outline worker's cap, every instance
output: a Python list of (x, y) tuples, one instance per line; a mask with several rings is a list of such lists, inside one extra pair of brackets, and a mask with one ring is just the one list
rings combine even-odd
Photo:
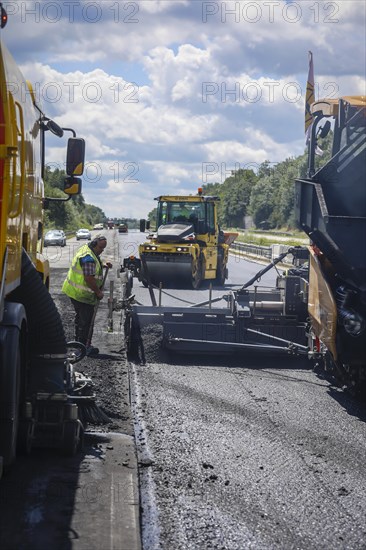
[(90, 245), (93, 249), (99, 242), (106, 241), (107, 241), (107, 238), (102, 234), (97, 234), (90, 243)]
[(105, 240), (106, 241), (107, 239), (105, 235), (101, 234), (97, 234), (94, 238), (93, 236), (93, 241), (101, 241)]

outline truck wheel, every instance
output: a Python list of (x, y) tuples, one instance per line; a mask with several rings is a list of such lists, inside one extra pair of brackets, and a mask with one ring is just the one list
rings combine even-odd
[(201, 259), (199, 259), (196, 263), (192, 262), (192, 277), (191, 281), (193, 290), (194, 289), (199, 289), (200, 286), (202, 282), (202, 274), (203, 268)]
[(225, 282), (225, 280), (227, 277), (227, 269), (222, 254), (218, 254), (218, 261), (217, 268), (216, 277), (215, 281), (217, 285), (222, 286), (224, 286)]
[(220, 262), (217, 268), (217, 270), (216, 283), (220, 286), (224, 286), (226, 277), (226, 269), (222, 262)]

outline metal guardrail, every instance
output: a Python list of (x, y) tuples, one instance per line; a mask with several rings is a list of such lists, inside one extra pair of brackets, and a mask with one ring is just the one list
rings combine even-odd
[(268, 247), (257, 245), (237, 242), (233, 242), (230, 248), (237, 251), (237, 252), (264, 258), (271, 260), (272, 258), (272, 247)]
[[(289, 245), (279, 244), (273, 244), (269, 247), (245, 243), (235, 242), (230, 246), (230, 249), (235, 251), (239, 254), (241, 254), (260, 259), (261, 258), (267, 261), (271, 261), (278, 257), (281, 254), (287, 251), (290, 247)], [(292, 254), (290, 254), (280, 263), (285, 266), (289, 266), (293, 265), (293, 261), (294, 259)]]

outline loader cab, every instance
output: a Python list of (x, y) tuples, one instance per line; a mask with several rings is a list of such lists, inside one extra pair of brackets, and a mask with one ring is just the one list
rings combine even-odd
[(187, 201), (169, 201), (163, 200), (158, 202), (157, 219), (157, 229), (162, 225), (173, 224), (189, 224), (193, 226), (196, 234), (203, 234), (212, 233), (215, 229), (215, 219), (214, 204), (202, 201), (197, 202)]

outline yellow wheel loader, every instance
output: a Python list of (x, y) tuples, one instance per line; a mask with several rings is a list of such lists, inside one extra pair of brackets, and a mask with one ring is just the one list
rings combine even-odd
[(180, 279), (188, 281), (194, 289), (198, 289), (202, 281), (210, 280), (222, 286), (228, 275), (227, 267), (229, 246), (237, 237), (238, 233), (225, 233), (220, 229), (217, 219), (217, 204), (220, 199), (214, 196), (204, 196), (200, 187), (197, 195), (181, 196), (164, 195), (156, 198), (158, 202), (156, 231), (149, 236), (147, 241), (139, 246), (140, 265), (139, 278), (146, 287), (150, 283), (157, 285), (161, 282), (166, 283)]

